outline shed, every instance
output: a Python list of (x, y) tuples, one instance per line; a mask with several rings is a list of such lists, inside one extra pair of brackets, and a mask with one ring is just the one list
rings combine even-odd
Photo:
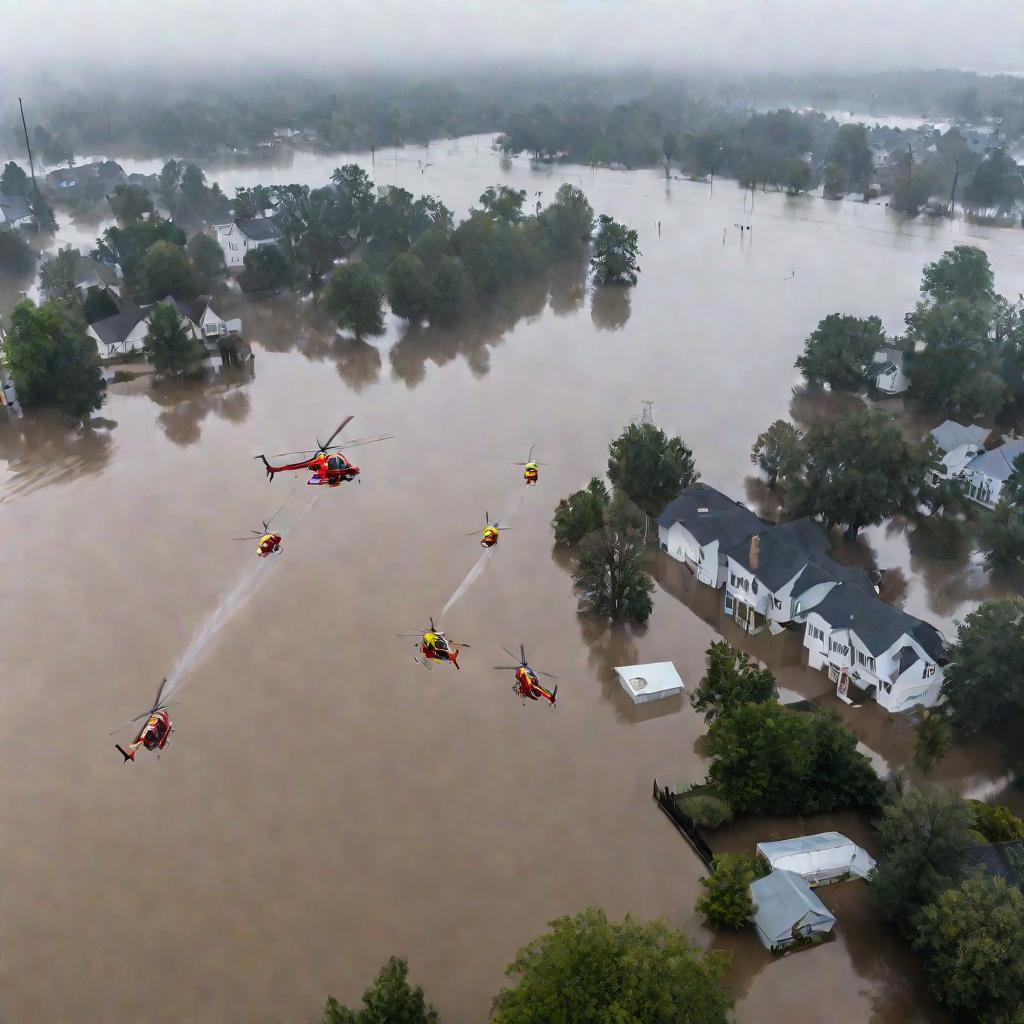
[(772, 869), (796, 873), (812, 885), (825, 884), (847, 875), (865, 878), (876, 863), (865, 851), (839, 832), (827, 832), (814, 835), (773, 842), (758, 843), (756, 849), (768, 862)]
[(750, 884), (750, 891), (755, 908), (752, 917), (758, 936), (767, 949), (773, 952), (786, 947), (801, 939), (830, 933), (837, 921), (798, 873), (784, 870), (776, 870)]
[(684, 685), (672, 662), (661, 662), (615, 668), (622, 687), (635, 704), (643, 703), (677, 695), (681, 693)]

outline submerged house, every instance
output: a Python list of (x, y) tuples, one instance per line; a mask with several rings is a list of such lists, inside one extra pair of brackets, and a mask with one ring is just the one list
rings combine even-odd
[(752, 882), (750, 888), (754, 911), (751, 919), (762, 943), (769, 951), (776, 952), (800, 941), (830, 934), (837, 920), (824, 905), (801, 875), (795, 872), (780, 869)]
[(245, 255), (249, 250), (276, 243), (281, 237), (281, 232), (273, 218), (269, 217), (242, 219), (210, 225), (211, 233), (220, 246), (228, 269), (240, 270), (243, 266)]
[(758, 843), (756, 849), (773, 870), (791, 871), (797, 873), (812, 886), (827, 884), (851, 876), (866, 878), (876, 864), (869, 854), (846, 837), (836, 831), (778, 841)]
[(872, 369), (875, 375), (875, 387), (881, 393), (888, 396), (903, 394), (908, 390), (909, 382), (905, 367), (905, 354), (902, 350), (886, 345), (875, 353)]
[(960, 485), (969, 498), (989, 508), (994, 508), (1000, 499), (1003, 486), (1014, 471), (1014, 460), (1024, 452), (1024, 439), (1005, 440), (998, 448), (981, 452), (968, 461), (959, 474)]
[[(115, 315), (96, 321), (87, 328), (87, 334), (95, 340), (101, 357), (109, 358), (143, 350), (148, 329), (147, 318), (154, 304), (139, 307), (131, 307)], [(218, 353), (226, 336), (241, 333), (241, 322), (237, 320), (226, 321), (212, 309), (210, 295), (202, 295), (193, 300), (184, 301), (169, 297), (162, 301), (174, 306), (194, 339), (203, 342), (208, 355)]]

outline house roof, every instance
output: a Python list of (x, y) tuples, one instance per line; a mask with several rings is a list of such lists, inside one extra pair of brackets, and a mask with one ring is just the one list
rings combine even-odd
[(105, 345), (109, 347), (124, 342), (133, 329), (148, 315), (148, 310), (134, 307), (121, 313), (99, 320), (92, 324), (91, 328)]
[(1024, 887), (1024, 868), (1018, 865), (1024, 865), (1024, 839), (1006, 842), (970, 847), (965, 853), (965, 858), (970, 866), (984, 868), (990, 875), (1002, 877), (1012, 884)]
[[(204, 313), (211, 303), (211, 295), (201, 295), (192, 300), (179, 300), (167, 295), (161, 302), (172, 305), (181, 317), (189, 319), (198, 326), (201, 322)], [(147, 311), (152, 307), (148, 306)]]
[(667, 528), (678, 523), (688, 530), (701, 545), (717, 539), (725, 549), (759, 531), (765, 525), (756, 515), (744, 506), (706, 484), (696, 484), (687, 488), (663, 510), (657, 518), (658, 525)]
[(101, 178), (120, 179), (126, 177), (124, 170), (116, 161), (110, 160), (106, 160), (90, 166), (95, 166), (95, 172), (97, 176)]
[(254, 241), (261, 241), (280, 238), (281, 232), (272, 218), (265, 217), (240, 220), (236, 220), (235, 224), (241, 232)]
[(757, 926), (773, 943), (790, 938), (794, 926), (808, 918), (822, 930), (829, 930), (837, 921), (811, 889), (802, 876), (794, 872), (783, 870), (776, 870), (750, 884), (750, 889), (755, 908), (753, 919)]
[(813, 611), (824, 619), (834, 629), (852, 629), (872, 655), (880, 655), (886, 651), (905, 634), (913, 637), (936, 663), (942, 658), (944, 651), (943, 637), (933, 626), (883, 601), (871, 590), (843, 583), (831, 589)]
[(865, 877), (875, 865), (874, 860), (851, 840), (842, 834), (833, 831), (807, 836), (802, 836), (780, 841), (758, 843), (756, 848), (775, 869), (792, 870), (806, 877), (810, 876), (823, 877), (830, 873), (835, 874), (838, 869), (844, 869), (860, 877)]
[(10, 223), (33, 216), (31, 208), (26, 198), (21, 196), (0, 194), (0, 220)]
[(819, 834), (798, 837), (778, 841), (758, 843), (756, 847), (770, 862), (776, 857), (802, 853), (816, 852), (829, 849), (852, 846), (852, 841), (838, 832), (825, 832)]
[(1008, 479), (1013, 471), (1013, 460), (1024, 451), (1024, 440), (1012, 440), (1005, 442), (994, 450), (982, 452), (969, 461), (966, 468), (995, 480), (1004, 481)]
[(947, 453), (966, 444), (974, 444), (982, 447), (990, 432), (988, 428), (975, 424), (965, 426), (955, 421), (948, 419), (930, 432), (931, 436), (942, 451)]

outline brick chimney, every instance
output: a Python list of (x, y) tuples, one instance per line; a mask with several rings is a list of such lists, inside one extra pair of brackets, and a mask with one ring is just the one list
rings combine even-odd
[(759, 535), (755, 535), (751, 537), (749, 553), (749, 563), (751, 570), (756, 571), (758, 567), (759, 551)]

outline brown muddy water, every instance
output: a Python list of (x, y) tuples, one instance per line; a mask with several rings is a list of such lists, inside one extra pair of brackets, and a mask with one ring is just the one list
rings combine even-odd
[[(765, 498), (750, 476), (749, 444), (776, 417), (835, 415), (794, 391), (793, 360), (804, 337), (827, 312), (877, 313), (891, 330), (914, 301), (922, 264), (959, 240), (983, 245), (1006, 295), (1024, 290), (1019, 235), (956, 224), (902, 224), (881, 208), (758, 195), (752, 219), (732, 184), (667, 183), (656, 174), (500, 165), (483, 141), (463, 140), (376, 158), (376, 181), (436, 193), (461, 216), (487, 184), (505, 181), (549, 199), (562, 180), (582, 185), (595, 207), (639, 228), (643, 274), (632, 294), (593, 295), (573, 268), (505, 297), (486, 317), (448, 332), (399, 328), (367, 344), (339, 337), (306, 306), (228, 298), (256, 352), (254, 375), (228, 372), (205, 384), (153, 390), (146, 378), (112, 386), (100, 426), (74, 438), (46, 417), (0, 424), (0, 517), (5, 531), (0, 736), (0, 1019), (98, 1023), (143, 1015), (154, 1024), (315, 1020), (328, 993), (353, 1002), (389, 954), (407, 954), (413, 975), (451, 1023), (484, 1021), (507, 961), (553, 917), (596, 904), (614, 915), (662, 916), (703, 942), (733, 949), (740, 1023), (940, 1021), (914, 960), (889, 932), (856, 882), (827, 893), (840, 919), (835, 942), (781, 959), (768, 958), (751, 935), (716, 939), (693, 913), (701, 865), (649, 798), (653, 777), (672, 784), (702, 777), (701, 720), (680, 701), (636, 712), (613, 682), (612, 665), (672, 658), (689, 686), (700, 677), (705, 647), (720, 634), (739, 641), (710, 594), (689, 593), (675, 566), (659, 564), (660, 587), (648, 629), (616, 631), (578, 616), (564, 559), (552, 550), (549, 520), (557, 499), (603, 468), (607, 442), (649, 399), (659, 424), (690, 442), (705, 480), (739, 497)], [(123, 768), (108, 732), (144, 707), (204, 622), (256, 559), (252, 547), (231, 540), (260, 523), (291, 492), (282, 553), (261, 569), (262, 587), (227, 621), (182, 683), (169, 749)], [(902, 571), (904, 606), (947, 627), (985, 593), (969, 553), (917, 545), (912, 531), (872, 530), (853, 554)], [(547, 465), (481, 577), (443, 624), (468, 643), (459, 673), (417, 667), (409, 641), (397, 640), (443, 606), (480, 553), (469, 531), (517, 506), (519, 469), (532, 443)], [(355, 434), (394, 433), (396, 439), (356, 451), (364, 482), (322, 495), (293, 529), (313, 490), (283, 476), (268, 486), (253, 454), (305, 448), (351, 412)], [(520, 707), (499, 646), (522, 642), (537, 665), (560, 676), (559, 708)], [(913, 745), (909, 726), (869, 708), (843, 712), (880, 766), (905, 764)], [(758, 637), (748, 644), (794, 692), (834, 707), (825, 677), (801, 668), (799, 642)], [(964, 792), (996, 793), (1004, 786), (998, 755), (987, 749), (960, 749), (938, 770), (941, 781)], [(344, 157), (302, 157), (294, 167), (210, 169), (226, 190), (251, 181), (323, 180)], [(773, 835), (801, 823), (762, 823)], [(754, 224), (743, 243), (733, 224)]]

